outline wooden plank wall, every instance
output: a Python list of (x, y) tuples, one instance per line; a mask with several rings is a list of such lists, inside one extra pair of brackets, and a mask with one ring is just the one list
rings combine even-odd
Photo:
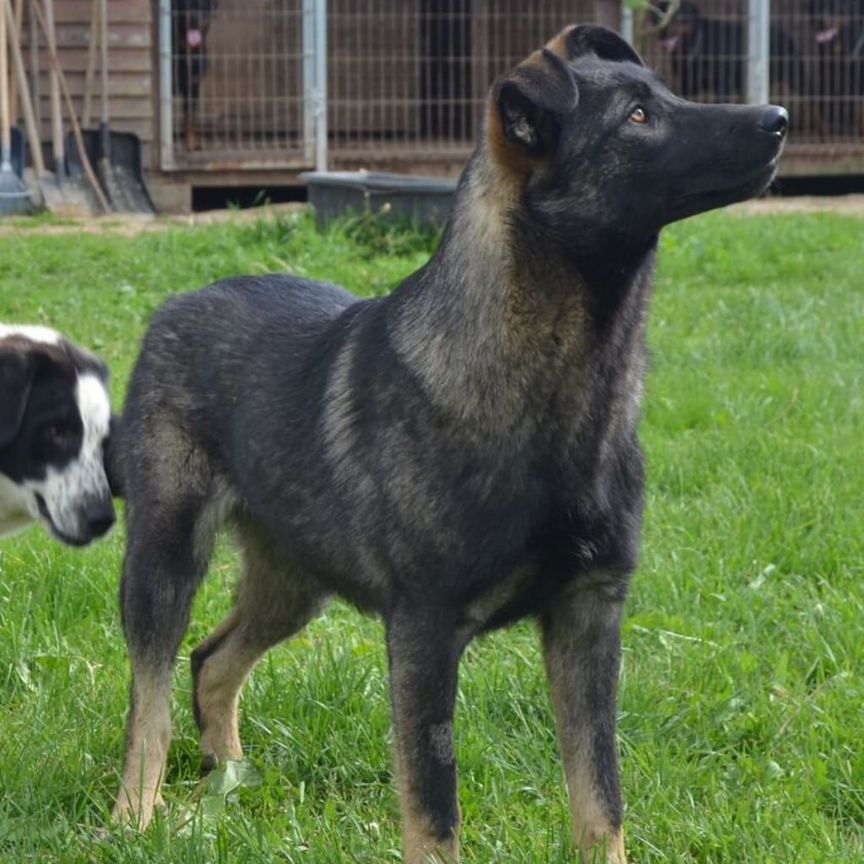
[[(155, 71), (155, 54), (153, 50), (154, 14), (151, 0), (108, 0), (109, 28), (109, 108), (111, 125), (116, 131), (131, 132), (139, 136), (143, 145), (143, 161), (146, 168), (151, 166), (152, 145), (156, 135), (156, 111), (154, 97)], [(80, 119), (82, 112), (93, 0), (54, 0), (54, 10), (59, 58)], [(48, 79), (49, 60), (40, 34), (39, 79), (40, 96), (38, 109), (41, 116), (43, 141), (50, 142)], [(97, 57), (91, 118), (93, 129), (99, 124), (100, 87)], [(24, 0), (25, 18), (22, 36), (25, 62), (30, 63), (29, 37), (31, 32), (26, 12), (33, 0)], [(64, 109), (64, 132), (70, 128)]]

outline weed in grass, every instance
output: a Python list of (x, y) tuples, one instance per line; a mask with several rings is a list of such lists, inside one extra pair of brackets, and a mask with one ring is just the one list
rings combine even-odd
[(330, 229), (332, 233), (342, 233), (354, 243), (368, 259), (383, 256), (403, 256), (419, 253), (430, 255), (440, 242), (440, 232), (425, 231), (406, 219), (392, 219), (385, 221), (368, 211), (362, 214), (347, 217)]

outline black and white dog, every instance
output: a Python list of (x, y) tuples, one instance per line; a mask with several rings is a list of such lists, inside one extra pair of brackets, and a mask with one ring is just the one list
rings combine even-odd
[(0, 324), (0, 537), (40, 520), (59, 541), (79, 547), (106, 533), (116, 520), (105, 462), (111, 424), (107, 366), (100, 360), (48, 328)]

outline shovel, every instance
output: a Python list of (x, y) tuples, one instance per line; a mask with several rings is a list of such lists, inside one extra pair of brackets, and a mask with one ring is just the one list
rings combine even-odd
[[(143, 178), (140, 140), (132, 133), (113, 132), (110, 127), (108, 87), (108, 0), (98, 0), (100, 5), (98, 14), (101, 88), (100, 98), (101, 116), (98, 130), (83, 130), (82, 134), (85, 154), (97, 167), (97, 172), (101, 186), (115, 211), (155, 214), (155, 209)], [(67, 157), (70, 173), (74, 176), (82, 170), (83, 159), (76, 141), (67, 139)]]
[[(78, 123), (70, 93), (53, 42), (49, 36), (49, 26), (38, 0), (34, 0), (30, 8), (36, 18), (46, 40), (50, 65), (61, 95), (65, 103), (76, 146), (83, 155), (80, 161), (83, 174), (101, 210), (106, 213), (112, 209), (104, 194), (87, 156), (82, 134)], [(28, 129), (32, 128), (32, 134), (28, 131), (34, 164), (42, 161), (39, 141), (32, 109), (28, 111), (29, 90), (21, 56), (17, 45), (13, 45), (13, 57), (18, 75)], [(37, 175), (41, 176), (45, 174), (44, 165), (36, 165)], [(8, 7), (9, 0), (4, 0)]]
[[(9, 92), (11, 136), (11, 158), (12, 168), (18, 176), (24, 178), (24, 172), (27, 159), (27, 150), (24, 134), (16, 123), (19, 117), (19, 103), (18, 80), (16, 73), (9, 81)], [(11, 45), (19, 44), (21, 40), (23, 24), (23, 0), (15, 0), (14, 9), (14, 30), (7, 34)]]
[[(90, 191), (83, 176), (68, 176), (64, 147), (59, 74), (52, 63), (49, 78), (49, 96), (53, 167), (54, 171), (53, 182), (42, 182), (42, 189), (48, 208), (54, 212), (63, 215), (85, 215), (100, 212), (101, 208)], [(56, 37), (53, 0), (43, 0), (46, 29), (45, 35), (49, 54), (53, 57), (57, 56)]]
[(35, 204), (30, 191), (12, 165), (12, 142), (7, 50), (10, 44), (7, 38), (7, 24), (11, 21), (14, 30), (14, 16), (8, 0), (2, 0), (0, 11), (0, 214), (11, 215), (29, 214), (35, 211)]

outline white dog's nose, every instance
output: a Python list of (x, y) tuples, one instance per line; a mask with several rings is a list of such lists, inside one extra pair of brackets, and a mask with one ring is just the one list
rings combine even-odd
[(91, 540), (102, 536), (106, 534), (114, 524), (116, 518), (113, 503), (110, 498), (105, 500), (100, 499), (87, 507), (84, 518), (87, 533), (88, 533)]

